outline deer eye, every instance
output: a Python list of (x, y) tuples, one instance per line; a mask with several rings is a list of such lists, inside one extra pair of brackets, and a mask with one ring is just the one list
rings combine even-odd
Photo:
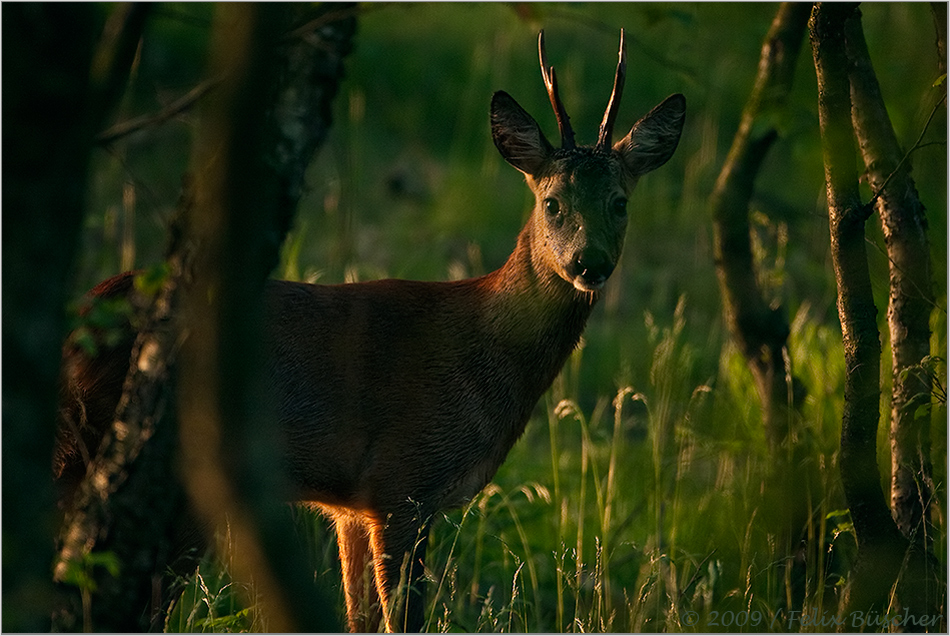
[(620, 197), (615, 199), (611, 205), (611, 209), (614, 215), (621, 217), (625, 217), (627, 214), (627, 198)]
[(543, 201), (545, 213), (550, 216), (555, 216), (559, 213), (560, 209), (559, 203), (556, 199), (552, 198), (547, 198)]

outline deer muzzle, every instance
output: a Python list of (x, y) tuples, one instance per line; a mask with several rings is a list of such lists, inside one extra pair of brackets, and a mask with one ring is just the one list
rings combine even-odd
[(591, 249), (586, 251), (576, 253), (567, 267), (567, 272), (574, 287), (578, 290), (584, 292), (597, 291), (601, 289), (615, 268), (615, 262), (603, 250)]

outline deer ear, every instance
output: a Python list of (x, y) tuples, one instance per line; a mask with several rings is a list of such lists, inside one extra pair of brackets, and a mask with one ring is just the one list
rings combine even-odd
[(535, 120), (506, 92), (498, 91), (493, 96), (491, 104), (491, 126), (494, 143), (505, 160), (520, 171), (528, 175), (538, 175), (555, 150), (544, 136)]
[(636, 178), (661, 166), (669, 160), (678, 145), (684, 123), (686, 106), (685, 97), (679, 93), (670, 96), (634, 125), (628, 134), (614, 145), (613, 149), (621, 155), (625, 165), (631, 174)]

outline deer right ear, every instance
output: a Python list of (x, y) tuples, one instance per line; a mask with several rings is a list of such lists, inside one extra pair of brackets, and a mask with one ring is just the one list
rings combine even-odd
[(614, 150), (620, 153), (629, 172), (636, 177), (656, 169), (671, 158), (679, 142), (685, 118), (686, 103), (684, 95), (676, 94), (670, 96), (634, 125), (628, 135), (613, 145)]
[(538, 175), (555, 150), (544, 136), (535, 120), (506, 92), (498, 91), (493, 96), (491, 104), (491, 126), (494, 143), (505, 160), (520, 171), (528, 175)]

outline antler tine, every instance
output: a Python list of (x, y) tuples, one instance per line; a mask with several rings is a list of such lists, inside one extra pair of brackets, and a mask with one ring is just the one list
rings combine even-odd
[(596, 147), (605, 150), (610, 147), (613, 128), (619, 109), (626, 73), (626, 49), (623, 29), (621, 29), (619, 57), (612, 93), (602, 122), (600, 127), (598, 141)]
[(559, 97), (556, 76), (553, 66), (548, 66), (544, 42), (544, 33), (542, 29), (539, 34), (539, 53), (542, 75), (550, 100), (556, 116), (561, 137), (561, 148), (575, 148), (574, 134), (570, 124), (570, 120), (565, 108)]

